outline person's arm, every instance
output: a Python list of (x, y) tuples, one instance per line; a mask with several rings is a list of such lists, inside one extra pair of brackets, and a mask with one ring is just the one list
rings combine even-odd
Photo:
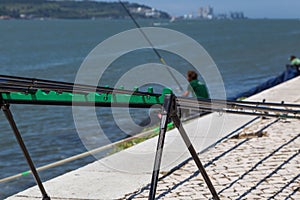
[(183, 97), (187, 97), (188, 96), (190, 92), (187, 90), (182, 94)]
[(191, 85), (189, 84), (186, 90), (187, 91), (183, 91), (185, 92), (181, 95), (184, 97), (188, 97), (191, 91), (193, 91)]

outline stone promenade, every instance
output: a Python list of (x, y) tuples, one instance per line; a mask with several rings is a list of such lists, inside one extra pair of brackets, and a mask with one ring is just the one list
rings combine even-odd
[[(296, 119), (285, 119), (259, 118), (246, 126), (233, 136), (227, 138), (212, 148), (199, 155), (200, 158), (215, 188), (219, 195), (220, 199), (269, 199), (289, 199), (300, 200), (300, 120)], [(176, 168), (176, 167), (167, 174), (161, 174), (156, 196), (159, 199), (208, 199), (212, 197), (206, 185), (193, 160), (188, 159)], [(265, 99), (277, 102), (283, 101), (300, 104), (300, 95), (298, 91), (300, 84), (300, 78), (294, 79), (249, 98), (249, 100), (260, 100)], [(121, 199), (146, 199), (149, 192), (149, 185), (125, 196)]]
[[(300, 199), (300, 129), (299, 120), (292, 120), (260, 119), (258, 121), (240, 131), (238, 135), (228, 139), (202, 154), (199, 155), (216, 190), (219, 193), (220, 199)], [(178, 169), (164, 176), (158, 183), (157, 194), (158, 199), (208, 199), (212, 197), (193, 160), (190, 159)], [(124, 199), (146, 199), (149, 192), (149, 188), (145, 188), (125, 196)]]

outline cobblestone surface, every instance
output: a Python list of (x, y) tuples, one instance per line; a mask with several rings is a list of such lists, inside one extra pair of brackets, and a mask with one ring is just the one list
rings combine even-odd
[[(212, 148), (199, 156), (219, 195), (220, 199), (296, 199), (300, 199), (300, 131), (299, 120), (292, 120), (259, 119), (259, 120), (242, 130), (237, 137), (228, 139)], [(183, 166), (161, 179), (158, 183), (156, 198), (161, 199), (208, 199), (212, 197), (206, 185), (193, 160), (189, 160)], [(125, 196), (124, 199), (148, 199), (149, 187), (146, 187), (140, 190)], [(164, 176), (161, 173), (160, 177)]]

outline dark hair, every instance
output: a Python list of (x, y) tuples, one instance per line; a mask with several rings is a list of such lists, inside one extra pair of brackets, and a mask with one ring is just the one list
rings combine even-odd
[(297, 57), (293, 55), (291, 56), (290, 57), (290, 61), (294, 60), (294, 59)]
[(187, 75), (188, 81), (197, 80), (198, 76), (198, 75), (195, 71), (191, 70), (190, 69), (187, 73)]

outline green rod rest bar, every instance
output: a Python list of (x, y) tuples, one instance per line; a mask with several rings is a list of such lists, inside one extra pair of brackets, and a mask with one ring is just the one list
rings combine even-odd
[(20, 92), (5, 92), (1, 93), (2, 101), (12, 104), (32, 104), (55, 105), (89, 105), (87, 106), (97, 105), (101, 106), (101, 105), (125, 107), (129, 105), (139, 105), (135, 107), (150, 107), (158, 104), (162, 105), (166, 94), (172, 94), (172, 90), (168, 88), (165, 88), (160, 96), (152, 96), (150, 92), (149, 95), (145, 95), (131, 94), (133, 95), (113, 93), (109, 94), (101, 94), (93, 92), (85, 94), (66, 92), (59, 93), (54, 91), (46, 92), (39, 90), (32, 94)]

